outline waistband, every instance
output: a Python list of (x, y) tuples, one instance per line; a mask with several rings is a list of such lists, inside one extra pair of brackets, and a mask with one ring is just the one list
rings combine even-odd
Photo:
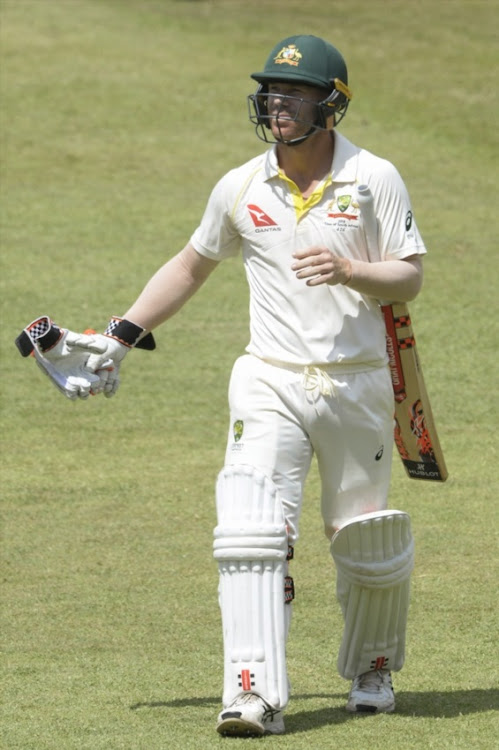
[(307, 371), (321, 370), (329, 375), (340, 374), (352, 374), (372, 371), (386, 368), (387, 364), (385, 360), (380, 360), (372, 362), (354, 363), (350, 362), (340, 363), (342, 362), (328, 363), (312, 363), (306, 364), (290, 363), (272, 359), (273, 358), (260, 357), (254, 354), (249, 354), (262, 361), (271, 365), (298, 373), (304, 373)]
[(336, 376), (374, 371), (382, 368), (386, 368), (386, 363), (382, 362), (378, 363), (364, 363), (360, 364), (346, 363), (345, 364), (339, 363), (315, 364), (302, 365), (286, 363), (271, 359), (256, 357), (265, 363), (301, 374), (302, 378), (302, 385), (305, 391), (313, 391), (318, 390), (322, 396), (336, 396), (336, 386), (334, 382), (334, 377)]

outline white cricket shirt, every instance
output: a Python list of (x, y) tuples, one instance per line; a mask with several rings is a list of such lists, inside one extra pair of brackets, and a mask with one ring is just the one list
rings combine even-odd
[(400, 175), (391, 163), (355, 146), (339, 133), (335, 133), (335, 147), (331, 173), (309, 198), (304, 200), (296, 185), (280, 172), (274, 147), (225, 175), (213, 189), (201, 222), (191, 238), (192, 245), (200, 254), (218, 261), (241, 253), (250, 290), (250, 340), (247, 351), (261, 358), (296, 365), (338, 365), (360, 369), (381, 366), (386, 360), (384, 324), (377, 301), (342, 285), (309, 287), (304, 280), (298, 280), (291, 268), (294, 251), (312, 245), (323, 245), (339, 256), (368, 261), (367, 248), (355, 194), (356, 184), (368, 184), (374, 197), (374, 205), (379, 227), (379, 247), (382, 259), (400, 259), (426, 251), (412, 214), (409, 196)]

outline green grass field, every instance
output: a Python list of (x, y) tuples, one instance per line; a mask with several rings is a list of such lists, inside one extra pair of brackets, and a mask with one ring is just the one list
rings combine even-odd
[(215, 478), (223, 462), (227, 424), (226, 392), (231, 365), (247, 341), (247, 295), (240, 262), (226, 261), (189, 305), (156, 333), (158, 351), (132, 353), (123, 368), (123, 382), (116, 398), (73, 403), (62, 398), (30, 360), (21, 360), (12, 342), (26, 323), (44, 313), (73, 330), (104, 326), (110, 314), (122, 314), (157, 267), (182, 247), (195, 229), (212, 185), (225, 171), (264, 150), (248, 121), (245, 97), (254, 89), (250, 78), (278, 39), (300, 31), (326, 36), (344, 52), (355, 97), (341, 129), (350, 139), (393, 161), (404, 176), (428, 251), (424, 289), (411, 308), (425, 375), (450, 473), (449, 481), (439, 486), (407, 479), (396, 459), (390, 504), (411, 513), (417, 545), (406, 666), (395, 678), (399, 709), (394, 715), (355, 719), (343, 710), (348, 687), (334, 668), (343, 625), (334, 599), (333, 568), (320, 523), (317, 473), (311, 472), (293, 572), (297, 591), (288, 653), (293, 695), (287, 713), (287, 735), (252, 741), (287, 750), (401, 750), (497, 748), (499, 699), (497, 592), (498, 471), (497, 466), (498, 222), (496, 181), (498, 164), (497, 29), (498, 0), (286, 0), (0, 0), (0, 95), (2, 311), (2, 726), (0, 732), (6, 750), (208, 750), (242, 742), (218, 737), (214, 729), (222, 689), (221, 634), (216, 592), (217, 570), (211, 555)]

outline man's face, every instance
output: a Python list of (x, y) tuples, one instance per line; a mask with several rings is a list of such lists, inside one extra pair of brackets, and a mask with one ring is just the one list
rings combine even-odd
[(304, 136), (317, 121), (317, 109), (316, 104), (325, 99), (328, 93), (320, 88), (298, 83), (275, 82), (268, 85), (267, 112), (270, 117), (271, 130), (276, 140), (284, 142)]

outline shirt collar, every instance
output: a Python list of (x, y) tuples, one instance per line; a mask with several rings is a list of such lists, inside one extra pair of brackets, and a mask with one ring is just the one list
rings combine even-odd
[(265, 181), (273, 178), (279, 176), (279, 168), (277, 158), (277, 154), (276, 147), (275, 145), (267, 151), (264, 166)]
[[(358, 149), (347, 139), (342, 135), (336, 131), (334, 132), (335, 146), (331, 170), (332, 182), (355, 182), (357, 177), (358, 155)], [(267, 151), (264, 167), (265, 181), (278, 176), (279, 172), (279, 168), (277, 158), (276, 145)]]
[(334, 134), (335, 142), (335, 146), (331, 170), (333, 182), (355, 182), (357, 178), (358, 164), (358, 148), (342, 135), (335, 131)]

